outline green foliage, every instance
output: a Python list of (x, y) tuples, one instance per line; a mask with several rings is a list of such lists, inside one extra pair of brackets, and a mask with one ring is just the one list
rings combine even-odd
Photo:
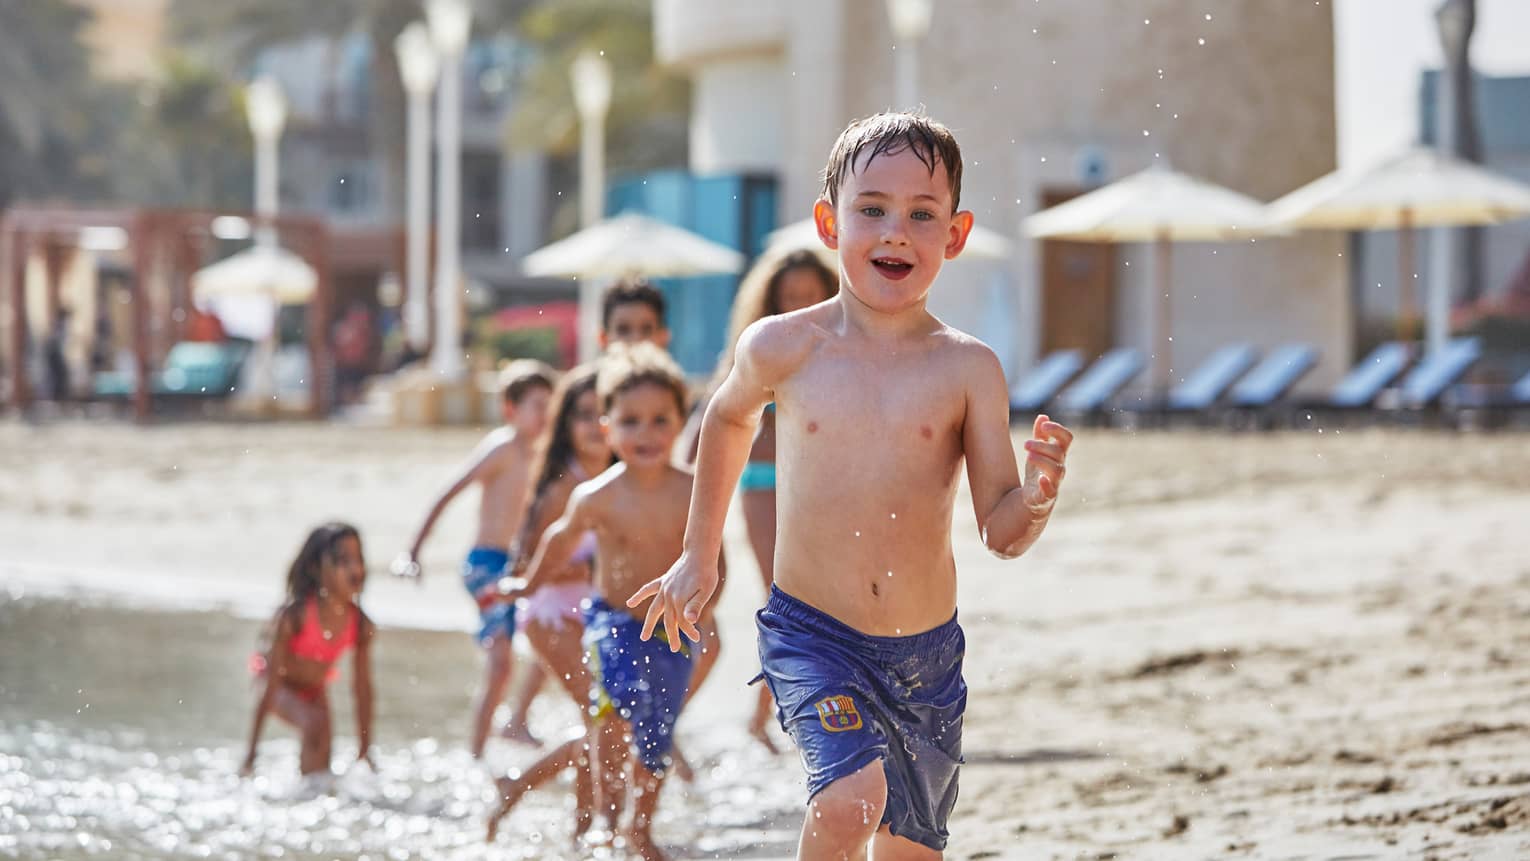
[(474, 329), (472, 352), (476, 354), (488, 353), (496, 366), (503, 361), (524, 358), (538, 359), (554, 367), (561, 367), (564, 362), (559, 348), (558, 331), (551, 327), (503, 329), (495, 325), (491, 318), (484, 318)]
[(689, 88), (685, 78), (654, 65), (651, 5), (647, 0), (543, 0), (532, 5), (519, 19), (518, 34), (536, 52), (510, 123), (510, 142), (513, 147), (543, 149), (556, 156), (570, 156), (578, 151), (578, 117), (569, 70), (575, 58), (585, 50), (600, 52), (613, 68), (613, 95), (607, 125), (609, 166), (613, 171), (646, 169), (685, 163)]

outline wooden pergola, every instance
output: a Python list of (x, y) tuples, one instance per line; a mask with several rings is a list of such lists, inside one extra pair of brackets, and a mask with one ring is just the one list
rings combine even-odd
[(307, 341), (310, 354), (310, 416), (319, 417), (325, 413), (330, 356), (327, 333), (332, 291), (329, 230), (323, 219), (304, 215), (258, 216), (250, 213), (183, 209), (75, 209), (63, 207), (22, 206), (0, 214), (0, 296), (8, 296), (11, 309), (10, 357), (12, 405), (21, 410), (32, 401), (27, 371), (29, 333), (27, 322), (26, 267), (34, 252), (41, 249), (46, 271), (46, 319), (51, 326), (60, 311), (60, 283), (69, 252), (80, 248), (82, 235), (89, 229), (114, 228), (124, 231), (131, 260), (130, 303), (135, 385), (132, 401), (135, 418), (148, 421), (151, 411), (150, 370), (151, 346), (149, 286), (158, 266), (168, 266), (172, 285), (170, 307), (161, 308), (178, 334), (190, 302), (189, 277), (202, 264), (202, 242), (211, 237), (213, 220), (230, 215), (247, 220), (254, 231), (273, 227), (286, 247), (305, 259), (317, 275), (316, 291), (308, 303)]

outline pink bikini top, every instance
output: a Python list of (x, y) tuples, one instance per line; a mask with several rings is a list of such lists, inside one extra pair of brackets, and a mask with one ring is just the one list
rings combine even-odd
[(326, 640), (319, 617), (317, 598), (310, 597), (306, 603), (302, 625), (289, 641), (289, 652), (295, 657), (329, 664), (335, 662), (356, 643), (358, 624), (358, 610), (354, 605), (350, 606), (345, 624), (341, 633)]

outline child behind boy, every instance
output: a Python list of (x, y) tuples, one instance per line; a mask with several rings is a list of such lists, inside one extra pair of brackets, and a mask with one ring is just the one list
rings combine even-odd
[[(649, 831), (671, 753), (674, 725), (686, 697), (693, 669), (692, 651), (677, 639), (667, 644), (640, 640), (641, 623), (621, 605), (636, 588), (662, 574), (680, 554), (692, 486), (691, 474), (671, 463), (671, 450), (682, 426), (688, 396), (679, 370), (665, 352), (650, 344), (613, 348), (598, 373), (597, 390), (608, 440), (621, 462), (576, 489), (563, 516), (545, 533), (520, 589), (504, 596), (507, 601), (536, 591), (550, 575), (564, 569), (586, 532), (596, 533), (595, 589), (585, 614), (585, 643), (589, 659), (602, 800), (614, 823), (619, 821), (629, 795), (633, 814), (625, 833), (628, 849), (645, 859), (663, 858)], [(491, 840), (498, 822), (533, 783), (524, 779), (498, 781), (502, 802), (489, 821)]]
[(671, 333), (666, 324), (666, 301), (662, 292), (644, 279), (622, 279), (607, 288), (602, 298), (601, 330), (598, 334), (598, 343), (603, 352), (615, 344), (631, 345), (646, 341), (662, 349), (668, 349)]
[[(480, 621), (477, 638), (487, 655), (484, 684), (474, 708), (470, 750), (476, 759), (482, 755), (495, 711), (509, 684), (512, 670), (512, 642), (515, 631), (514, 606), (495, 600), (497, 582), (509, 572), (511, 540), (519, 533), (527, 504), (534, 445), (544, 428), (555, 375), (544, 363), (520, 359), (506, 367), (502, 375), (504, 426), (491, 432), (479, 444), (451, 484), (436, 497), (410, 548), (393, 567), (400, 574), (419, 576), (418, 554), (441, 513), (458, 494), (475, 483), (481, 489), (475, 542), (462, 567), (463, 585), (479, 607)], [(529, 739), (526, 718), (530, 695), (518, 702), (505, 731), (508, 736)], [(527, 690), (533, 693), (538, 685), (531, 684)]]
[(814, 215), (821, 241), (839, 252), (841, 290), (834, 301), (764, 319), (741, 337), (734, 367), (709, 404), (703, 427), (684, 553), (668, 573), (633, 594), (629, 607), (653, 597), (642, 630), (646, 638), (660, 621), (672, 647), (689, 635), (716, 588), (715, 562), (729, 496), (743, 468), (763, 407), (776, 402), (778, 523), (773, 594), (757, 618), (763, 675), (778, 702), (778, 719), (798, 746), (808, 777), (809, 805), (799, 845), (799, 858), (865, 858), (869, 843), (875, 857), (939, 858), (956, 794), (966, 688), (960, 672), (965, 643), (956, 619), (956, 583), (950, 531), (963, 459), (982, 540), (1003, 559), (1020, 555), (1040, 537), (1055, 500), (1072, 434), (1041, 415), (1034, 421), (1022, 482), (1009, 434), (1008, 396), (1000, 364), (986, 345), (943, 324), (926, 310), (926, 297), (944, 261), (960, 254), (972, 225), (972, 213), (959, 211), (961, 156), (952, 132), (923, 116), (894, 112), (852, 122), (833, 146)]

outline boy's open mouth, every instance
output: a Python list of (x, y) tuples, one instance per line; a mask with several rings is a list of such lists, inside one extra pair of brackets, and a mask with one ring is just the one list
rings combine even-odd
[(879, 257), (871, 259), (872, 264), (883, 276), (893, 280), (900, 280), (908, 275), (912, 270), (914, 264), (891, 257)]

